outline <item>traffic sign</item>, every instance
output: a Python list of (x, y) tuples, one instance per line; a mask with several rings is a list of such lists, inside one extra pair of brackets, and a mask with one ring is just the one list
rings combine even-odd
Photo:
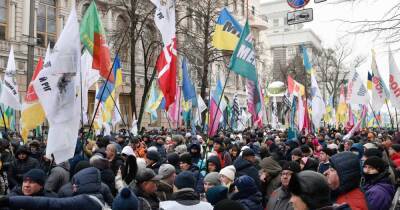
[(308, 9), (292, 11), (294, 12), (288, 12), (287, 15), (287, 24), (290, 25), (302, 23), (307, 22), (309, 22), (313, 20), (313, 9), (311, 8)]
[(310, 0), (287, 0), (288, 5), (293, 8), (296, 9), (302, 8), (308, 4)]

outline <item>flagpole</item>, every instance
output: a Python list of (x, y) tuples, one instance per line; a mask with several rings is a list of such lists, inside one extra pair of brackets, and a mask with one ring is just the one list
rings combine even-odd
[[(83, 116), (83, 90), (82, 91), (83, 87), (82, 71), (82, 65), (81, 63), (80, 72), (80, 91), (81, 107), (81, 125), (82, 129), (84, 127)], [(81, 55), (84, 51), (84, 47), (82, 47), (81, 51)]]
[(223, 87), (220, 98), (219, 99), (217, 107), (217, 110), (214, 115), (213, 121), (209, 129), (212, 128), (213, 128), (215, 122), (216, 116), (218, 112), (219, 107), (222, 100), (223, 95), (227, 84), (227, 82), (229, 78), (231, 70), (228, 70), (228, 74)]
[[(89, 137), (89, 135), (92, 130), (92, 129), (96, 114), (99, 108), (101, 102), (100, 100), (96, 107), (93, 117), (91, 121), (87, 137)], [(116, 55), (118, 55), (122, 47), (123, 42), (126, 36), (127, 32), (129, 28), (130, 27), (127, 27), (121, 40), (120, 44), (116, 53)], [(115, 63), (116, 57), (113, 60), (113, 62), (109, 70), (109, 73), (105, 82), (104, 86), (106, 87), (109, 79), (112, 73), (112, 69), (113, 69)], [(100, 98), (101, 100), (103, 96), (105, 91), (105, 88), (103, 88), (101, 94), (100, 93)]]
[(377, 123), (379, 128), (381, 128), (381, 126), (378, 119), (377, 118), (375, 112), (372, 107), (371, 102), (369, 102), (370, 107), (373, 113), (375, 119)]
[(182, 90), (181, 86), (178, 85), (178, 88), (181, 88), (181, 91), (179, 91), (178, 104), (178, 113), (177, 126), (177, 130), (179, 130), (180, 120), (180, 116), (181, 112), (180, 114), (181, 109), (180, 111), (181, 102)]
[(170, 130), (171, 132), (171, 136), (172, 134), (172, 128), (170, 120), (167, 114), (166, 110), (163, 110), (165, 115), (166, 120), (167, 119)]
[(394, 122), (389, 108), (387, 100), (385, 100), (385, 102), (389, 115), (392, 128), (393, 130), (394, 128)]
[(5, 119), (3, 110), (2, 106), (0, 106), (0, 110), (2, 117), (5, 130), (6, 135), (8, 132), (7, 131), (7, 127)]

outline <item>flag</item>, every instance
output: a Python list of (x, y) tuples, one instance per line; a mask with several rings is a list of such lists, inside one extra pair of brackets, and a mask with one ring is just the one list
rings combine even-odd
[[(172, 103), (169, 107), (168, 111), (168, 117), (170, 118), (171, 122), (175, 123), (178, 122), (178, 127), (179, 125), (179, 119), (180, 113), (182, 110), (180, 108), (181, 102), (180, 104), (181, 92), (180, 88), (176, 87), (177, 91), (176, 98), (174, 99), (174, 103)], [(176, 85), (177, 87), (177, 84)]]
[(400, 72), (398, 67), (397, 64), (394, 59), (393, 54), (390, 48), (389, 49), (389, 82), (390, 100), (392, 105), (398, 109), (400, 109)]
[(240, 37), (240, 35), (242, 31), (242, 27), (235, 19), (226, 8), (223, 8), (220, 13), (220, 15), (217, 20), (215, 30), (212, 39), (212, 44), (216, 49), (223, 50), (227, 50), (231, 51), (235, 50), (235, 48)]
[(289, 74), (287, 79), (288, 85), (288, 93), (290, 94), (294, 94), (296, 96), (303, 96), (305, 93), (305, 89), (304, 85), (303, 85), (295, 80), (294, 80)]
[(63, 30), (54, 48), (53, 52), (50, 56), (49, 63), (45, 65), (43, 69), (34, 81), (34, 88), (46, 114), (49, 124), (48, 140), (46, 150), (46, 155), (49, 159), (54, 155), (56, 163), (60, 163), (73, 157), (78, 136), (80, 116), (80, 102), (79, 77), (77, 77), (80, 66), (81, 51), (79, 37), (79, 26), (74, 6), (70, 13)]
[(110, 54), (106, 39), (106, 34), (97, 10), (96, 4), (94, 0), (87, 9), (82, 19), (80, 29), (80, 39), (83, 44), (93, 57), (92, 68), (97, 69), (102, 77), (109, 80), (110, 82), (114, 82), (114, 75), (110, 74), (111, 68), (112, 67)]
[(346, 114), (347, 110), (347, 105), (345, 101), (345, 91), (344, 87), (345, 88), (343, 84), (342, 83), (340, 90), (339, 105), (338, 103), (337, 111), (336, 113), (341, 116)]
[(231, 125), (233, 129), (236, 129), (238, 125), (238, 121), (240, 113), (240, 109), (238, 99), (237, 94), (234, 94), (233, 102), (232, 107), (232, 108)]
[(42, 124), (45, 120), (45, 113), (42, 106), (39, 101), (38, 97), (34, 88), (33, 81), (35, 80), (39, 73), (43, 68), (43, 64), (48, 62), (50, 58), (50, 46), (48, 46), (45, 57), (45, 61), (40, 57), (36, 67), (33, 73), (31, 81), (28, 87), (24, 102), (22, 105), (21, 116), (20, 120), (21, 128), (21, 136), (25, 143), (28, 139), (29, 131), (33, 129)]
[[(109, 88), (105, 90), (105, 93), (109, 93), (104, 103), (104, 110), (108, 117), (106, 120), (107, 122), (111, 122), (111, 118), (114, 108), (115, 110), (115, 105), (114, 101), (116, 102), (119, 98), (119, 88), (122, 84), (122, 71), (119, 57), (118, 54), (115, 58), (113, 68), (113, 74), (115, 79), (115, 83), (110, 83), (108, 82), (106, 87)], [(111, 86), (107, 85), (110, 84)], [(104, 98), (103, 96), (102, 99)]]
[(331, 123), (333, 117), (332, 116), (334, 111), (333, 102), (333, 95), (331, 95), (328, 100), (326, 107), (326, 112), (324, 116), (324, 121), (327, 123)]
[(162, 94), (156, 86), (157, 81), (153, 81), (153, 82), (150, 88), (150, 94), (148, 98), (148, 100), (145, 107), (145, 112), (150, 113), (151, 119), (152, 121), (157, 120), (158, 116), (157, 113), (157, 109), (160, 105), (163, 98), (163, 96)]
[(261, 128), (263, 126), (262, 117), (262, 109), (263, 111), (262, 102), (262, 98), (261, 89), (257, 83), (251, 80), (246, 79), (246, 83), (247, 101), (248, 108), (248, 112), (252, 115), (252, 119), (254, 124)]
[(201, 96), (198, 93), (197, 98), (197, 111), (195, 113), (195, 117), (194, 121), (197, 125), (201, 125), (202, 123), (201, 113), (205, 111), (207, 108), (207, 106)]
[(80, 72), (82, 80), (81, 82), (82, 90), (82, 105), (83, 123), (86, 124), (88, 123), (88, 92), (91, 86), (93, 86), (98, 80), (100, 76), (98, 71), (94, 69), (92, 69), (92, 65), (93, 59), (89, 52), (85, 49), (84, 52), (82, 56), (81, 57), (81, 72)]
[(158, 72), (159, 87), (163, 93), (165, 100), (165, 106), (167, 111), (172, 103), (174, 103), (177, 90), (176, 87), (176, 67), (177, 53), (176, 38), (175, 34), (176, 30), (175, 23), (175, 4), (174, 0), (167, 0), (166, 4), (162, 5), (159, 0), (151, 0), (156, 7), (156, 11), (154, 19), (155, 23), (159, 30), (162, 36), (163, 44), (163, 49), (157, 60), (156, 64), (156, 68)]
[(257, 76), (256, 67), (255, 52), (253, 42), (253, 38), (250, 32), (249, 24), (247, 19), (244, 29), (241, 34), (239, 41), (232, 55), (229, 65), (229, 69), (238, 74), (253, 82), (257, 83)]
[(0, 102), (7, 106), (8, 106), (14, 109), (19, 110), (21, 109), (21, 105), (20, 100), (17, 83), (16, 76), (17, 72), (16, 71), (16, 66), (15, 62), (14, 55), (13, 47), (11, 45), (11, 49), (10, 51), (6, 70), (4, 76), (4, 80), (2, 84), (2, 89), (0, 97)]
[(122, 117), (120, 113), (120, 112), (117, 111), (121, 109), (120, 108), (119, 98), (117, 98), (116, 101), (116, 106), (114, 106), (112, 117), (112, 126), (114, 126), (115, 127), (118, 123), (122, 121)]
[(348, 140), (349, 139), (353, 136), (355, 132), (359, 130), (362, 122), (363, 120), (366, 116), (367, 112), (368, 112), (367, 107), (366, 105), (363, 105), (361, 117), (359, 119), (356, 125), (350, 130), (348, 134), (343, 137), (344, 140)]
[(183, 76), (182, 83), (182, 88), (183, 94), (185, 101), (187, 101), (194, 98), (195, 100), (196, 96), (196, 93), (195, 88), (192, 82), (188, 73), (187, 63), (187, 59), (184, 57), (182, 61), (182, 78)]
[(368, 90), (372, 90), (373, 85), (372, 81), (373, 75), (372, 74), (368, 69), (368, 73), (367, 88)]
[(137, 136), (138, 134), (138, 129), (137, 125), (138, 121), (136, 118), (135, 114), (133, 114), (132, 121), (131, 129), (130, 132), (134, 135), (132, 136)]
[[(96, 134), (99, 134), (102, 127), (103, 122), (102, 117), (102, 111), (103, 107), (101, 102), (97, 99), (95, 97), (95, 101), (93, 110), (96, 111), (97, 106), (98, 107), (97, 112), (94, 112), (93, 115), (94, 115), (93, 118), (94, 119), (93, 123), (93, 127), (96, 132)], [(96, 82), (96, 90), (95, 94), (97, 95), (99, 91), (98, 85)]]
[(313, 73), (313, 69), (311, 64), (309, 58), (307, 51), (307, 49), (303, 46), (305, 45), (301, 45), (301, 47), (303, 55), (303, 62), (305, 69), (308, 74), (312, 74)]
[(312, 117), (312, 121), (314, 125), (315, 129), (319, 129), (321, 120), (323, 116), (325, 113), (325, 104), (319, 89), (318, 84), (316, 80), (315, 76), (312, 72), (311, 77), (311, 97)]
[[(216, 86), (211, 96), (210, 103), (209, 107), (210, 107), (209, 113), (209, 117), (208, 136), (211, 137), (215, 135), (216, 135), (218, 128), (219, 123), (223, 113), (227, 105), (226, 105), (225, 101), (222, 96), (223, 84), (222, 77), (219, 76), (218, 80), (217, 78)], [(222, 100), (221, 101), (221, 102), (218, 101)]]
[(297, 116), (297, 120), (298, 124), (297, 122), (299, 132), (301, 132), (304, 127), (304, 125), (305, 109), (303, 100), (300, 96), (298, 99)]
[(352, 89), (348, 88), (348, 99), (349, 97), (348, 103), (353, 104), (357, 104), (368, 105), (369, 103), (370, 98), (369, 97), (368, 91), (363, 82), (360, 75), (357, 71), (355, 71), (351, 80), (352, 88), (350, 88)]
[(373, 103), (371, 103), (371, 108), (376, 112), (380, 111), (380, 110), (386, 99), (389, 99), (389, 91), (387, 90), (382, 78), (380, 75), (376, 61), (375, 56), (375, 52), (376, 51), (372, 50), (372, 61), (371, 65), (372, 73), (372, 80), (373, 84), (372, 91), (372, 99)]

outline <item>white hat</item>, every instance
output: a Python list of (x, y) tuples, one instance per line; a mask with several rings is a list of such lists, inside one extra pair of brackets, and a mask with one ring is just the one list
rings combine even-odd
[(134, 156), (135, 155), (133, 150), (131, 146), (125, 146), (122, 150), (121, 154), (124, 154), (129, 156), (133, 155)]
[(218, 173), (225, 176), (232, 181), (234, 181), (235, 177), (236, 170), (234, 166), (232, 165), (228, 166), (227, 166), (222, 169), (220, 169), (222, 170)]
[(339, 146), (333, 143), (332, 144), (328, 144), (327, 147), (328, 148), (332, 150), (336, 150), (334, 149), (338, 150), (339, 147), (337, 147)]

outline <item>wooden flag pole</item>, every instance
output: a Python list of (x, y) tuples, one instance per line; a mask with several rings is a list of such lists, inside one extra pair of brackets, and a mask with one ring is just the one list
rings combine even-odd
[(389, 108), (387, 100), (385, 100), (385, 103), (388, 111), (391, 124), (392, 129), (394, 129), (394, 122)]

